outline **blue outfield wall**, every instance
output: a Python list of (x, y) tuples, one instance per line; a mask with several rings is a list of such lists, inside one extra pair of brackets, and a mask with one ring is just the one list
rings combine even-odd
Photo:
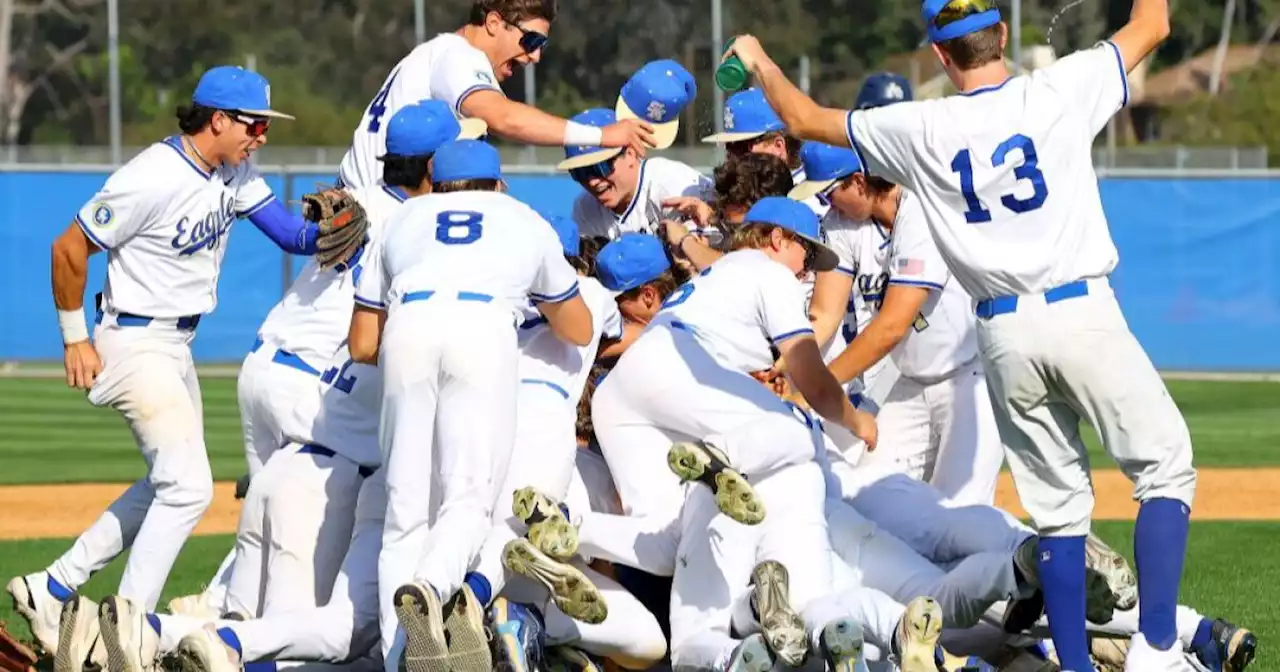
[[(1157, 366), (1163, 369), (1242, 371), (1280, 370), (1280, 179), (1254, 178), (1220, 179), (1110, 178), (1102, 180), (1102, 194), (1121, 261), (1112, 279), (1129, 323)], [(50, 243), (107, 177), (102, 172), (6, 173), (0, 173), (0, 276), (3, 281), (4, 320), (0, 332), (0, 360), (59, 360), (61, 351), (49, 286)], [(218, 308), (201, 324), (194, 348), (199, 361), (238, 361), (251, 346), (258, 324), (282, 294), (286, 282), (303, 263), (280, 252), (247, 221), (235, 224), (220, 280)], [(554, 176), (511, 176), (512, 194), (537, 207), (567, 215), (580, 188), (567, 178)], [(274, 175), (267, 179), (280, 197), (295, 200), (318, 183), (333, 182), (329, 174)], [(105, 265), (104, 255), (95, 255), (91, 265), (86, 302), (102, 287)]]

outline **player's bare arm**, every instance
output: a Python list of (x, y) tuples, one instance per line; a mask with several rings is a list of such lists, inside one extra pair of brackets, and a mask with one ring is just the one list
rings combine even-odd
[(668, 246), (678, 252), (694, 266), (696, 271), (702, 271), (720, 258), (724, 253), (711, 247), (696, 231), (691, 229), (684, 223), (673, 220), (663, 220), (661, 229)]
[(837, 270), (816, 273), (813, 292), (809, 308), (809, 317), (815, 333), (815, 339), (820, 344), (826, 344), (832, 339), (843, 323), (853, 286), (853, 276)]
[(874, 448), (876, 441), (876, 426), (873, 416), (853, 407), (843, 389), (825, 365), (816, 341), (812, 336), (807, 334), (785, 340), (776, 344), (789, 376), (795, 387), (814, 411), (829, 421), (839, 423), (868, 444), (869, 449)]
[(348, 336), (348, 346), (352, 359), (359, 363), (377, 365), (381, 335), (385, 324), (387, 315), (385, 311), (361, 305), (355, 304), (351, 320)]
[(624, 320), (623, 325), (622, 338), (615, 340), (603, 341), (596, 359), (601, 360), (613, 359), (622, 355), (639, 337), (643, 332), (646, 325), (629, 320)]
[(590, 343), (594, 332), (592, 316), (589, 309), (581, 295), (576, 295), (566, 301), (550, 303), (535, 303), (536, 307), (547, 320), (549, 328), (561, 339), (577, 346), (585, 346)]
[(1110, 39), (1119, 50), (1126, 72), (1130, 72), (1170, 35), (1169, 8), (1167, 0), (1134, 0), (1129, 21)]
[(822, 107), (792, 83), (779, 66), (770, 59), (756, 38), (750, 35), (741, 35), (736, 38), (729, 53), (737, 55), (753, 75), (758, 86), (764, 91), (766, 99), (786, 125), (791, 135), (806, 140), (811, 140), (837, 146), (847, 146), (848, 140), (846, 129), (847, 110)]
[(623, 120), (602, 128), (593, 128), (573, 123), (520, 102), (511, 100), (497, 90), (481, 90), (470, 94), (463, 101), (460, 107), (465, 116), (484, 120), (495, 135), (530, 144), (546, 146), (583, 145), (607, 147), (630, 147), (642, 156), (654, 144), (653, 129), (648, 123), (636, 120)]
[(890, 353), (906, 336), (917, 318), (931, 290), (923, 287), (890, 284), (885, 293), (883, 304), (866, 328), (832, 361), (829, 367), (836, 379), (842, 383), (847, 383), (863, 373)]
[(87, 237), (76, 223), (72, 222), (55, 241), (52, 247), (52, 288), (64, 341), (64, 365), (68, 386), (77, 389), (88, 390), (103, 369), (99, 355), (90, 341), (83, 311), (83, 298), (87, 280), (88, 260), (91, 255), (100, 251)]

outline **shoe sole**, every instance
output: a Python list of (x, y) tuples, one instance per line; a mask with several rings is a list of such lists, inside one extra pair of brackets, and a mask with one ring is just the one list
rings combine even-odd
[(908, 604), (904, 619), (904, 626), (900, 640), (900, 657), (899, 668), (901, 672), (937, 672), (935, 657), (938, 642), (943, 626), (941, 608), (935, 600), (927, 598), (917, 598)]
[(137, 633), (133, 632), (136, 624), (131, 614), (126, 614), (126, 618), (121, 619), (121, 613), (127, 611), (116, 596), (107, 596), (99, 606), (99, 623), (100, 633), (107, 651), (108, 667), (109, 672), (148, 672), (149, 666), (144, 665), (141, 654), (141, 643), (134, 644)]
[(860, 624), (851, 619), (843, 618), (825, 625), (820, 636), (823, 647), (823, 654), (830, 672), (854, 672), (861, 656), (864, 643), (863, 633)]
[[(71, 599), (63, 603), (63, 607), (60, 617), (58, 644), (57, 652), (54, 657), (54, 672), (82, 672), (88, 650), (79, 650), (75, 645), (78, 640), (87, 639), (77, 636), (77, 627), (85, 617), (83, 613), (90, 605), (89, 601), (78, 594), (74, 594)], [(92, 647), (92, 639), (88, 643)]]
[(1107, 580), (1109, 587), (1115, 598), (1115, 610), (1128, 611), (1136, 606), (1138, 599), (1138, 591), (1135, 574), (1125, 558), (1110, 548), (1094, 534), (1090, 533), (1086, 538), (1086, 565), (1101, 573)]
[(526, 487), (516, 491), (513, 497), (513, 514), (528, 525), (527, 538), (543, 553), (555, 559), (564, 562), (576, 555), (579, 544), (578, 531), (564, 516), (562, 512), (552, 499), (530, 487)]
[[(397, 589), (394, 595), (394, 607), (397, 618), (406, 635), (406, 640), (402, 662), (407, 672), (450, 672), (451, 668), (448, 658), (449, 653), (443, 627), (441, 606), (437, 597), (432, 591), (416, 584), (408, 584)], [(437, 623), (432, 623), (433, 617)]]
[(517, 538), (506, 545), (503, 555), (503, 564), (511, 571), (539, 582), (550, 592), (557, 607), (573, 619), (590, 624), (599, 624), (607, 618), (607, 604), (596, 586), (580, 571), (571, 565), (558, 562), (542, 554), (527, 540)]
[(1255, 634), (1241, 627), (1232, 637), (1227, 647), (1227, 658), (1224, 664), (1224, 672), (1242, 672), (1252, 663), (1256, 655), (1257, 639)]
[(765, 507), (744, 477), (714, 456), (702, 445), (690, 443), (676, 443), (668, 452), (669, 468), (683, 481), (698, 481), (708, 486), (715, 495), (718, 508), (735, 521), (749, 525), (759, 524), (765, 518)]
[(808, 641), (803, 620), (794, 612), (789, 604), (789, 578), (786, 568), (778, 562), (768, 561), (757, 566), (753, 571), (753, 577), (756, 606), (761, 625), (762, 633), (771, 651), (783, 662), (792, 667), (800, 667), (808, 653)]
[(1086, 617), (1088, 621), (1097, 625), (1103, 625), (1113, 620), (1116, 607), (1116, 596), (1104, 574), (1097, 570), (1086, 567)]
[(195, 646), (185, 638), (180, 642), (175, 655), (177, 666), (181, 672), (211, 672), (213, 665), (206, 651), (201, 647)]
[(734, 653), (725, 672), (770, 672), (774, 666), (775, 660), (762, 635), (755, 633), (742, 642)]
[(444, 607), (444, 630), (446, 634), (448, 657), (448, 662), (454, 672), (491, 672), (493, 664), (488, 637), (485, 631), (483, 607), (478, 601), (469, 587), (464, 585)]

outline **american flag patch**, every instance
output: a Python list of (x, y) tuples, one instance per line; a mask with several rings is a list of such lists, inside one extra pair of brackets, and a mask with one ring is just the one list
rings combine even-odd
[(908, 274), (920, 274), (924, 272), (924, 260), (901, 258), (897, 260), (897, 269), (899, 273)]

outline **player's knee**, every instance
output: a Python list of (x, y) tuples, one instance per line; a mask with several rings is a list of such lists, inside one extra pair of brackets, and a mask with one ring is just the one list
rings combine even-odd
[(1135, 483), (1134, 498), (1141, 502), (1159, 498), (1179, 500), (1190, 507), (1193, 503), (1197, 480), (1197, 473), (1192, 462), (1192, 453), (1189, 445), (1172, 449), (1163, 453), (1154, 467), (1149, 465), (1132, 477)]
[(168, 506), (195, 509), (203, 512), (211, 505), (214, 495), (214, 486), (212, 476), (206, 465), (205, 469), (191, 469), (177, 478), (167, 478), (153, 474), (150, 482), (156, 493), (155, 501)]

